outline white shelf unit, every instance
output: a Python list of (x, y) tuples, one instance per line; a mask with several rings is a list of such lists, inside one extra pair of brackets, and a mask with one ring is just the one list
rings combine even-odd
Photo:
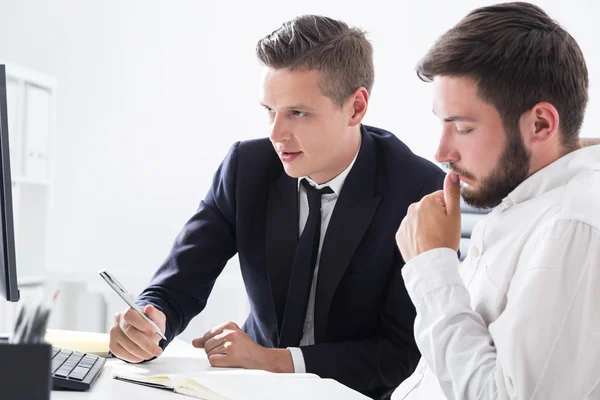
[(9, 136), (12, 181), (17, 273), (19, 280), (27, 280), (32, 277), (42, 276), (46, 274), (47, 255), (49, 232), (49, 213), (52, 170), (53, 145), (56, 128), (56, 79), (16, 65), (6, 63)]
[[(54, 78), (20, 66), (0, 61), (6, 68), (9, 140), (11, 164), (13, 209), (17, 270), (17, 274), (22, 299), (28, 298), (43, 285), (46, 274), (49, 230), (50, 193), (52, 186), (52, 168), (53, 146), (56, 129), (56, 96), (57, 82)], [(0, 332), (10, 330), (16, 305), (0, 301)]]

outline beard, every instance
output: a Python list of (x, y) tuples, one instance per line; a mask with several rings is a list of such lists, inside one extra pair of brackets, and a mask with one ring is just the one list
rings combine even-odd
[[(480, 188), (477, 190), (465, 187), (461, 188), (461, 194), (465, 202), (472, 207), (479, 209), (487, 209), (495, 207), (518, 186), (528, 177), (530, 167), (531, 155), (527, 150), (525, 146), (520, 132), (507, 134), (507, 142), (498, 162), (493, 171), (485, 178), (481, 182)], [(448, 162), (449, 168), (460, 175), (473, 180), (473, 175), (456, 167), (453, 162)]]

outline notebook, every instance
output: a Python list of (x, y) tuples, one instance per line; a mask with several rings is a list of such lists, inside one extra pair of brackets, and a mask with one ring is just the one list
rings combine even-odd
[(204, 400), (266, 400), (275, 399), (280, 400), (282, 396), (288, 399), (300, 398), (304, 399), (308, 398), (305, 383), (307, 379), (311, 379), (315, 390), (320, 391), (319, 387), (322, 382), (316, 374), (276, 374), (254, 370), (224, 370), (222, 371), (198, 372), (192, 375), (169, 374), (149, 375), (142, 375), (118, 371), (113, 374), (114, 379), (160, 389), (170, 390), (177, 393)]
[(146, 376), (134, 375), (114, 374), (112, 378), (119, 380), (160, 389), (170, 390), (177, 393), (204, 400), (233, 400), (204, 386), (194, 379), (181, 375), (156, 375)]

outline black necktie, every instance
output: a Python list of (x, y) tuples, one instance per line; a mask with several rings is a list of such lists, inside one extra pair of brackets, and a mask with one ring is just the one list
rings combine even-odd
[(291, 272), (281, 332), (279, 347), (298, 346), (302, 337), (311, 285), (320, 242), (321, 220), (321, 195), (334, 193), (328, 186), (318, 190), (309, 184), (307, 180), (303, 179), (302, 183), (306, 190), (309, 204), (309, 213), (307, 221), (297, 246)]

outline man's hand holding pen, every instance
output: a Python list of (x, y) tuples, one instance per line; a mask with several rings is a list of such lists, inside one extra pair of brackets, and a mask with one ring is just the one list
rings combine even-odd
[[(136, 363), (162, 355), (162, 350), (158, 345), (161, 338), (152, 325), (148, 322), (137, 312), (130, 307), (127, 311), (116, 313), (114, 324), (110, 331), (110, 337), (109, 348), (112, 354), (119, 358), (131, 362)], [(164, 332), (166, 327), (166, 317), (163, 313), (151, 305), (147, 305), (144, 309), (144, 313)]]

